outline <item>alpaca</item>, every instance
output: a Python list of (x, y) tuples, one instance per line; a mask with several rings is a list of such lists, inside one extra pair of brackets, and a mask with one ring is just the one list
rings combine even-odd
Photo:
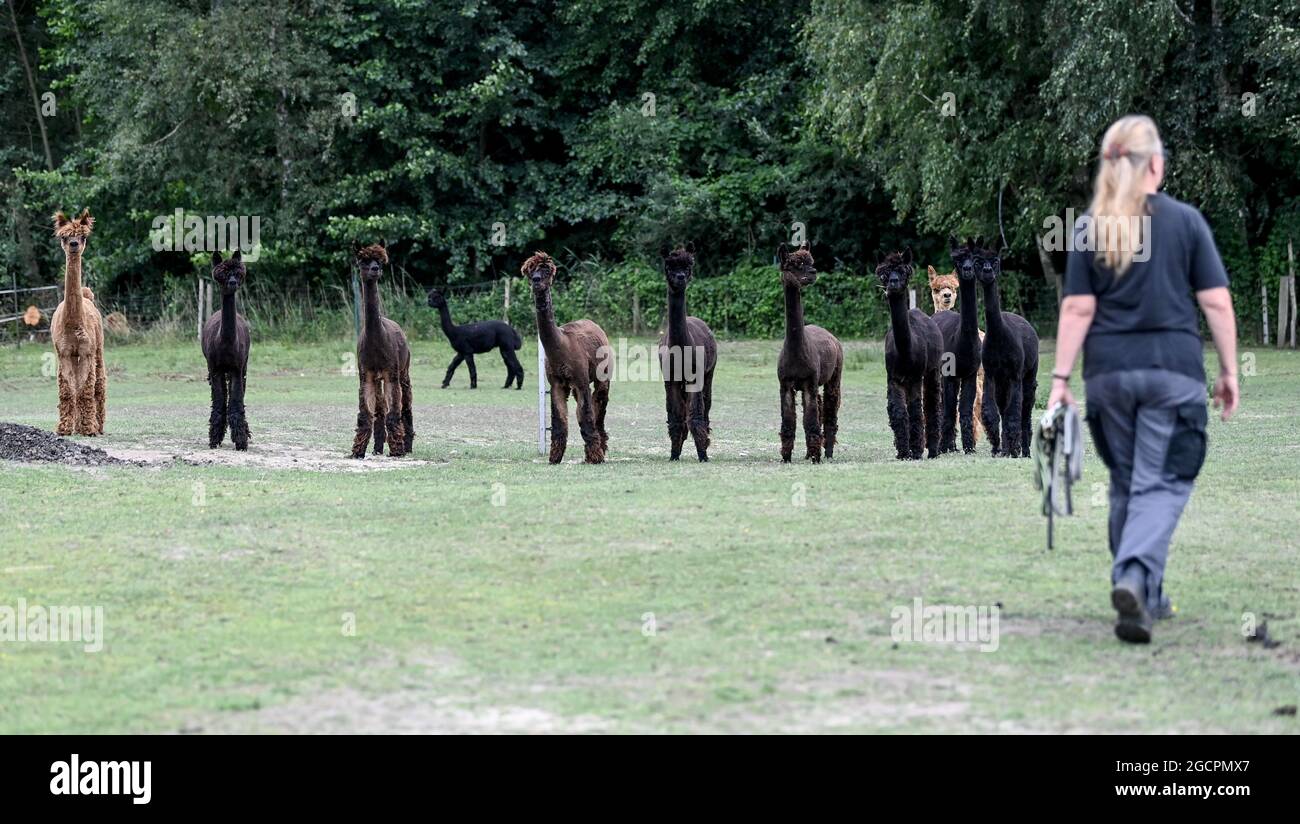
[(693, 274), (695, 259), (693, 242), (684, 247), (674, 250), (665, 244), (661, 249), (667, 292), (668, 320), (666, 332), (660, 337), (659, 350), (666, 394), (667, 424), (671, 442), (670, 460), (679, 460), (687, 429), (691, 432), (699, 462), (708, 462), (712, 381), (717, 360), (717, 345), (713, 333), (702, 320), (686, 315), (686, 290)]
[(53, 216), (54, 230), (65, 255), (65, 276), (64, 297), (51, 318), (50, 335), (58, 361), (59, 418), (57, 433), (63, 435), (77, 434), (88, 436), (103, 435), (106, 416), (106, 375), (104, 363), (104, 336), (102, 320), (92, 292), (81, 284), (82, 258), (95, 221), (87, 208), (77, 218), (69, 219), (61, 210)]
[(778, 374), (781, 398), (781, 456), (783, 462), (791, 462), (796, 428), (796, 393), (802, 393), (804, 427), (806, 442), (806, 459), (819, 464), (823, 447), (827, 460), (832, 459), (837, 436), (843, 366), (843, 351), (840, 342), (824, 328), (804, 323), (801, 290), (815, 282), (817, 274), (813, 258), (805, 245), (793, 250), (784, 243), (778, 249), (779, 266), (784, 292), (786, 330), (785, 339), (778, 361)]
[(545, 370), (551, 393), (551, 444), (549, 463), (561, 463), (567, 445), (568, 423), (567, 397), (572, 393), (577, 403), (577, 417), (585, 448), (585, 463), (596, 464), (604, 462), (608, 448), (608, 435), (604, 426), (612, 371), (612, 353), (606, 334), (597, 324), (587, 319), (572, 321), (562, 326), (556, 325), (550, 292), (556, 271), (554, 261), (545, 252), (536, 252), (521, 266), (521, 274), (530, 281), (534, 297), (537, 326), (546, 359)]
[(938, 457), (940, 444), (940, 421), (938, 413), (942, 395), (941, 366), (943, 339), (937, 324), (920, 309), (909, 309), (908, 285), (913, 273), (911, 250), (892, 252), (879, 262), (875, 273), (886, 294), (890, 311), (890, 329), (885, 338), (885, 355), (887, 378), (887, 411), (894, 437), (898, 460), (920, 460), (927, 449), (929, 458)]
[[(986, 330), (982, 351), (982, 359), (988, 391), (994, 401), (983, 405), (984, 426), (995, 456), (1030, 457), (1031, 422), (1037, 384), (1039, 338), (1030, 324), (1019, 315), (1001, 311), (997, 279), (1001, 272), (1000, 252), (967, 242), (972, 256), (971, 267), (983, 288)], [(998, 432), (999, 417), (1002, 424), (1001, 437)]]
[[(955, 435), (960, 406), (960, 424), (963, 452), (974, 453), (982, 429), (981, 422), (983, 375), (980, 352), (984, 335), (978, 328), (974, 273), (962, 269), (965, 280), (959, 282), (956, 272), (940, 277), (931, 265), (928, 272), (935, 308), (933, 319), (939, 327), (944, 343), (944, 361), (942, 367), (944, 398), (940, 452), (956, 452)], [(951, 311), (960, 288), (962, 296), (961, 314)], [(954, 240), (952, 255), (957, 266), (962, 266), (958, 248)]]
[(399, 457), (411, 451), (414, 436), (410, 371), (410, 349), (400, 325), (382, 315), (378, 290), (378, 280), (389, 257), (383, 245), (376, 244), (359, 249), (355, 261), (361, 275), (363, 295), (362, 323), (357, 345), (357, 368), (360, 381), (357, 429), (352, 451), (352, 458), (364, 458), (373, 430), (374, 454), (381, 454), (387, 439), (390, 457)]
[(519, 333), (506, 322), (494, 320), (457, 325), (453, 323), (446, 297), (438, 290), (429, 290), (428, 295), (428, 305), (439, 310), (442, 329), (456, 354), (448, 368), (441, 386), (447, 389), (457, 367), (464, 361), (469, 369), (471, 390), (477, 387), (477, 376), (474, 355), (487, 353), (495, 348), (499, 350), (507, 370), (507, 379), (503, 388), (508, 389), (516, 382), (516, 389), (522, 389), (524, 370), (515, 354), (522, 346), (522, 339)]
[(229, 260), (223, 261), (220, 252), (213, 252), (212, 278), (221, 287), (222, 307), (205, 322), (201, 337), (201, 347), (207, 364), (212, 403), (209, 428), (209, 446), (214, 449), (222, 443), (228, 423), (235, 450), (247, 450), (249, 435), (244, 404), (250, 343), (249, 327), (245, 318), (236, 312), (236, 293), (247, 275), (240, 251), (236, 250)]

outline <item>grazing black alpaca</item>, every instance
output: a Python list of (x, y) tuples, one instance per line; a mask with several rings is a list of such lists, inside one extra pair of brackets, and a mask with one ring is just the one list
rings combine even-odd
[(694, 441), (699, 462), (707, 462), (710, 428), (711, 389), (717, 358), (717, 343), (709, 327), (699, 319), (686, 314), (686, 290), (692, 276), (695, 259), (693, 243), (688, 243), (684, 248), (673, 250), (665, 244), (661, 250), (667, 289), (668, 321), (667, 330), (658, 343), (665, 388), (668, 429), (671, 441), (670, 460), (679, 460), (688, 427)]
[(940, 444), (939, 408), (942, 396), (941, 367), (943, 339), (937, 324), (920, 309), (909, 309), (908, 285), (913, 273), (912, 257), (909, 249), (904, 253), (892, 252), (879, 262), (875, 273), (886, 294), (890, 310), (890, 329), (885, 338), (885, 356), (887, 376), (887, 412), (894, 435), (897, 458), (901, 460), (920, 460), (928, 449), (928, 458), (938, 457)]
[(222, 307), (205, 322), (201, 338), (201, 347), (207, 363), (212, 403), (209, 431), (209, 448), (215, 448), (221, 444), (228, 424), (235, 450), (246, 450), (250, 434), (246, 419), (244, 402), (248, 359), (250, 350), (250, 331), (245, 318), (236, 312), (236, 293), (247, 274), (240, 251), (236, 250), (228, 261), (223, 261), (220, 252), (214, 252), (212, 276), (222, 291)]
[[(1022, 316), (1001, 311), (997, 279), (1001, 271), (999, 251), (972, 245), (974, 271), (983, 288), (986, 330), (982, 351), (982, 360), (985, 372), (985, 387), (983, 407), (984, 424), (995, 456), (1030, 457), (1031, 422), (1037, 384), (1039, 338), (1030, 324)], [(1002, 423), (1001, 437), (998, 428), (999, 416)]]
[(978, 378), (981, 365), (982, 344), (978, 324), (974, 243), (969, 239), (965, 245), (950, 237), (950, 253), (958, 275), (960, 295), (960, 314), (949, 310), (936, 312), (933, 318), (942, 333), (945, 363), (942, 370), (944, 397), (941, 439), (941, 453), (956, 451), (955, 428), (959, 417), (963, 452), (974, 453), (976, 445), (974, 409), (979, 392)]
[(522, 339), (519, 333), (506, 322), (493, 320), (457, 325), (453, 323), (446, 297), (436, 290), (430, 290), (428, 294), (428, 305), (439, 310), (442, 329), (456, 354), (448, 368), (441, 386), (447, 389), (457, 368), (463, 360), (468, 366), (471, 390), (477, 387), (477, 376), (474, 355), (487, 353), (493, 349), (499, 349), (507, 371), (507, 379), (503, 387), (509, 389), (513, 381), (518, 389), (522, 389), (524, 370), (514, 353), (522, 347)]

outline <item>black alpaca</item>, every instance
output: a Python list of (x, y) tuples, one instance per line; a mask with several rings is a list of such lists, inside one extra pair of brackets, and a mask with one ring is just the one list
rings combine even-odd
[(667, 289), (668, 321), (667, 330), (658, 343), (666, 395), (667, 423), (671, 444), (670, 460), (679, 460), (688, 427), (693, 439), (699, 462), (708, 462), (712, 381), (717, 360), (717, 343), (709, 327), (700, 319), (688, 316), (686, 310), (686, 290), (692, 276), (695, 259), (693, 243), (688, 243), (684, 248), (673, 250), (665, 244), (661, 250)]
[(933, 318), (943, 336), (944, 360), (941, 370), (944, 387), (944, 398), (941, 447), (943, 453), (956, 451), (955, 430), (959, 416), (963, 452), (975, 452), (974, 405), (977, 394), (977, 376), (980, 368), (982, 348), (978, 324), (974, 243), (969, 240), (963, 246), (954, 238), (950, 238), (951, 255), (958, 275), (960, 295), (960, 314), (949, 310), (936, 312)]
[(899, 460), (922, 459), (927, 449), (929, 458), (938, 457), (940, 444), (939, 407), (942, 395), (940, 374), (943, 340), (939, 328), (931, 318), (919, 309), (908, 309), (908, 287), (913, 271), (911, 251), (889, 253), (877, 266), (876, 275), (886, 294), (890, 310), (890, 329), (885, 338), (885, 357), (887, 376), (887, 409)]
[[(1031, 422), (1037, 384), (1039, 338), (1030, 324), (1022, 316), (1001, 311), (997, 279), (1001, 272), (1000, 255), (997, 250), (980, 248), (972, 243), (975, 273), (983, 288), (986, 324), (982, 355), (985, 376), (983, 418), (994, 456), (1030, 457)], [(998, 428), (999, 417), (1002, 423), (1001, 437)]]
[(507, 371), (507, 379), (503, 387), (508, 389), (514, 381), (517, 389), (522, 389), (524, 370), (514, 353), (522, 347), (522, 337), (512, 326), (502, 321), (486, 321), (457, 325), (453, 323), (446, 297), (436, 290), (428, 292), (428, 305), (439, 310), (442, 329), (456, 354), (448, 368), (441, 386), (447, 389), (455, 371), (462, 361), (466, 362), (469, 371), (472, 389), (477, 387), (477, 376), (474, 355), (487, 353), (493, 349), (499, 349)]
[(235, 450), (246, 450), (250, 434), (246, 419), (244, 402), (250, 342), (249, 327), (244, 317), (236, 312), (236, 294), (246, 275), (240, 251), (236, 250), (230, 260), (224, 261), (219, 251), (214, 253), (212, 275), (222, 292), (222, 307), (205, 322), (201, 338), (201, 347), (207, 363), (212, 402), (209, 431), (210, 449), (221, 445), (228, 424)]

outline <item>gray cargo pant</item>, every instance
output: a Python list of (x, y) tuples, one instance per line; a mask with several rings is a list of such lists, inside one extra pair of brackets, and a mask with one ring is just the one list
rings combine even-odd
[(1086, 418), (1097, 452), (1110, 471), (1109, 547), (1113, 557), (1112, 584), (1130, 563), (1139, 563), (1146, 572), (1146, 598), (1148, 610), (1159, 607), (1170, 540), (1190, 494), (1206, 454), (1207, 393), (1205, 383), (1179, 373), (1154, 368), (1103, 373), (1086, 381)]

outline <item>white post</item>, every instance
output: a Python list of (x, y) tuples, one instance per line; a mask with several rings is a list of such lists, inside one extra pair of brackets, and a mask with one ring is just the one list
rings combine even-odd
[(203, 325), (205, 319), (203, 315), (203, 300), (204, 282), (201, 277), (197, 280), (196, 297), (196, 311), (197, 323), (196, 336), (201, 342)]
[(546, 423), (548, 386), (545, 373), (545, 352), (539, 335), (537, 339), (538, 356), (537, 361), (538, 395), (538, 446), (539, 454), (547, 454), (546, 441)]
[(909, 288), (909, 309), (917, 309), (917, 294), (915, 288)]

